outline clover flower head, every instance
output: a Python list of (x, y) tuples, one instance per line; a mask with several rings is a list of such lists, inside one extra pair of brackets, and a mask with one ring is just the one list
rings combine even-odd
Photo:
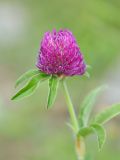
[(85, 73), (86, 69), (86, 64), (85, 64), (83, 56), (78, 45), (77, 44), (76, 40), (72, 33), (68, 30), (64, 29), (57, 32), (58, 31), (54, 30), (51, 32), (47, 32), (45, 33), (40, 45), (40, 49), (38, 58), (36, 66), (43, 72), (50, 74), (61, 76), (61, 75), (68, 76), (78, 75), (82, 75)]

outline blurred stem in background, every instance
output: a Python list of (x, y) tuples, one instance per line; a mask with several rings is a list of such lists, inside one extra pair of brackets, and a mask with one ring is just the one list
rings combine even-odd
[(71, 124), (73, 131), (74, 129), (76, 139), (75, 141), (75, 145), (78, 158), (78, 160), (85, 160), (85, 145), (84, 138), (80, 136), (81, 137), (78, 137), (76, 136), (79, 130), (79, 126), (78, 122), (74, 109), (69, 93), (67, 87), (65, 80), (63, 80), (62, 83), (63, 88), (64, 92), (65, 99), (68, 107), (68, 109), (70, 116), (72, 124), (72, 126)]

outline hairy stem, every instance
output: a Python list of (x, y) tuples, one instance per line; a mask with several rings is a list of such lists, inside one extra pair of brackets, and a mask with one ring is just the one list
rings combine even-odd
[(67, 86), (65, 82), (65, 80), (62, 81), (64, 92), (64, 94), (68, 108), (68, 109), (70, 116), (72, 124), (76, 133), (78, 132), (79, 128), (78, 122), (76, 117), (73, 105), (68, 91)]
[(82, 137), (77, 137), (76, 140), (75, 144), (76, 142), (75, 147), (76, 145), (76, 151), (78, 159), (79, 160), (85, 160), (85, 149), (86, 151), (85, 146), (84, 138)]
[[(72, 124), (74, 130), (76, 135), (77, 135), (78, 131), (79, 131), (79, 127), (78, 122), (74, 109), (70, 96), (68, 91), (67, 86), (64, 79), (63, 81), (62, 81), (62, 82), (64, 93), (64, 94), (68, 108), (68, 109), (70, 116), (70, 117)], [(78, 158), (78, 160), (84, 160), (85, 154), (85, 145), (83, 137), (77, 137), (75, 143), (76, 151)]]

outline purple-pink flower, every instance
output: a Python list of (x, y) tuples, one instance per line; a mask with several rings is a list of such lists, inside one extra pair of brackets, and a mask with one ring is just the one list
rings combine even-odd
[(40, 45), (40, 49), (38, 59), (36, 64), (39, 69), (40, 70), (48, 74), (52, 74), (68, 76), (78, 75), (82, 75), (85, 73), (86, 69), (86, 65), (84, 61), (84, 59), (79, 47), (77, 44), (76, 40), (73, 35), (71, 31), (64, 29), (66, 30), (61, 30), (57, 32), (58, 31), (54, 30), (51, 32), (47, 32), (45, 33)]

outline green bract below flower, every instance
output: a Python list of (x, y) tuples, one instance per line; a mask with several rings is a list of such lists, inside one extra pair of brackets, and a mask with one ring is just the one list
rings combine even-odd
[(59, 84), (62, 84), (63, 91), (68, 108), (69, 113), (71, 122), (68, 125), (72, 128), (75, 139), (75, 142), (77, 155), (79, 160), (87, 160), (86, 157), (87, 154), (85, 146), (85, 137), (91, 134), (95, 134), (97, 135), (99, 150), (103, 147), (106, 137), (105, 129), (103, 125), (114, 117), (120, 114), (120, 104), (114, 104), (95, 116), (91, 118), (91, 112), (94, 106), (96, 99), (101, 92), (107, 87), (104, 85), (93, 90), (86, 96), (83, 102), (80, 106), (80, 110), (78, 116), (76, 116), (72, 102), (67, 88), (66, 81), (66, 77), (78, 75), (84, 75), (82, 74), (88, 75), (88, 72), (86, 72), (86, 65), (84, 61), (83, 55), (82, 55), (74, 37), (70, 31), (66, 30), (61, 30), (58, 32), (55, 31), (51, 32), (46, 32), (43, 38), (41, 43), (40, 48), (37, 64), (38, 69), (28, 71), (19, 78), (16, 82), (15, 88), (23, 83), (27, 82), (12, 98), (12, 100), (18, 100), (22, 98), (27, 97), (34, 93), (34, 92), (39, 86), (41, 82), (48, 80), (49, 82), (49, 91), (47, 103), (47, 108), (52, 107), (55, 101)]

